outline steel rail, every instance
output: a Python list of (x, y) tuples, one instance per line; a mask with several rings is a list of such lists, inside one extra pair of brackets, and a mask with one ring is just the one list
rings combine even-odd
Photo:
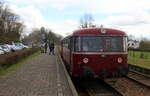
[(150, 79), (150, 75), (139, 72), (132, 70), (130, 70), (128, 71), (136, 74), (141, 75), (145, 77)]
[(86, 83), (88, 82), (84, 82), (82, 85), (86, 90), (89, 95), (90, 96), (125, 96), (117, 90), (113, 88), (113, 87), (109, 85), (105, 82), (100, 80), (97, 81), (93, 82)]
[[(128, 76), (126, 78), (130, 79), (131, 80), (139, 84), (146, 87), (146, 88), (150, 88), (150, 76), (149, 75), (145, 75), (145, 74), (139, 72), (136, 72), (136, 71), (131, 71), (130, 69)], [(145, 80), (148, 80), (147, 82), (144, 82)], [(138, 78), (136, 78), (136, 75)], [(134, 76), (133, 76), (134, 73)], [(130, 74), (132, 74), (130, 75)], [(149, 82), (148, 82), (149, 81)]]
[(125, 95), (121, 90), (114, 86), (115, 85), (115, 81), (111, 80), (110, 81), (108, 80), (104, 80), (105, 83), (112, 88), (121, 96), (125, 96)]

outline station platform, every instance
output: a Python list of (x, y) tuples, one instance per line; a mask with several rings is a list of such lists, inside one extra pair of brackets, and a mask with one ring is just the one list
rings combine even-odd
[(1, 76), (0, 79), (0, 96), (78, 96), (71, 84), (71, 80), (69, 80), (69, 75), (66, 75), (66, 70), (65, 70), (59, 55), (58, 54), (54, 56), (55, 55), (50, 55), (47, 53), (43, 53), (35, 57), (31, 60), (27, 61), (27, 63), (22, 65), (14, 71), (11, 72), (4, 76)]

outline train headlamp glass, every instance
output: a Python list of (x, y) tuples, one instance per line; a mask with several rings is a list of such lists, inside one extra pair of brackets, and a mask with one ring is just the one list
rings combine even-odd
[(124, 60), (120, 57), (117, 59), (118, 63), (122, 63), (123, 61)]
[(84, 58), (83, 61), (85, 64), (89, 62), (89, 59), (88, 58)]

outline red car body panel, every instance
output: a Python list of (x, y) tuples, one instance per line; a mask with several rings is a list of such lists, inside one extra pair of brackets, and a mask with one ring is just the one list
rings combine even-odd
[[(113, 74), (111, 73), (118, 71), (117, 69), (120, 67), (128, 67), (127, 62), (127, 54), (123, 54), (119, 55), (118, 54), (108, 55), (110, 54), (106, 55), (104, 56), (106, 57), (102, 57), (102, 54), (95, 54), (89, 55), (77, 54), (73, 54), (73, 62), (72, 73), (74, 74), (81, 75), (82, 73), (82, 68), (83, 66), (87, 66), (91, 68), (94, 72), (95, 76), (96, 75), (102, 74), (99, 72), (104, 69), (108, 70), (108, 74), (111, 75)], [(123, 62), (122, 63), (118, 63), (117, 59), (119, 58), (120, 56), (123, 60)], [(83, 61), (84, 58), (88, 58), (89, 59), (88, 63), (85, 64)]]

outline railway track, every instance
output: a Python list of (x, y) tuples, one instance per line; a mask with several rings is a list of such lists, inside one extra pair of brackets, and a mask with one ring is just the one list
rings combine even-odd
[(122, 78), (118, 79), (115, 83), (113, 83), (107, 80), (104, 81), (111, 86), (116, 90), (122, 94), (122, 96), (150, 96), (150, 88), (148, 87), (146, 86), (148, 85), (141, 84), (141, 82), (136, 81), (128, 77), (124, 77), (126, 78)]
[(128, 76), (123, 78), (119, 78), (115, 83), (113, 79), (112, 79), (101, 81), (103, 80), (90, 80), (78, 81), (78, 88), (80, 87), (82, 91), (83, 92), (79, 91), (83, 94), (81, 94), (79, 92), (79, 96), (150, 96), (150, 88), (149, 83), (150, 85), (150, 79), (149, 75), (147, 75), (133, 71), (130, 71)]
[(86, 90), (90, 96), (121, 96), (121, 95), (117, 93), (119, 92), (117, 92), (111, 87), (102, 82), (96, 81), (87, 81), (89, 82), (84, 82), (83, 85), (86, 89)]
[(131, 70), (130, 69), (128, 76), (126, 77), (144, 86), (148, 88), (150, 88), (150, 76), (142, 73)]
[[(103, 81), (95, 79), (96, 80), (90, 80), (78, 81), (78, 84), (76, 83), (78, 86), (78, 88), (83, 88), (79, 90), (85, 90), (83, 91), (85, 92), (82, 91), (81, 94), (81, 95), (80, 94), (79, 92), (79, 96), (118, 96), (124, 96), (122, 94), (117, 91), (112, 87), (108, 85), (108, 84)], [(82, 94), (84, 93), (84, 95)]]

